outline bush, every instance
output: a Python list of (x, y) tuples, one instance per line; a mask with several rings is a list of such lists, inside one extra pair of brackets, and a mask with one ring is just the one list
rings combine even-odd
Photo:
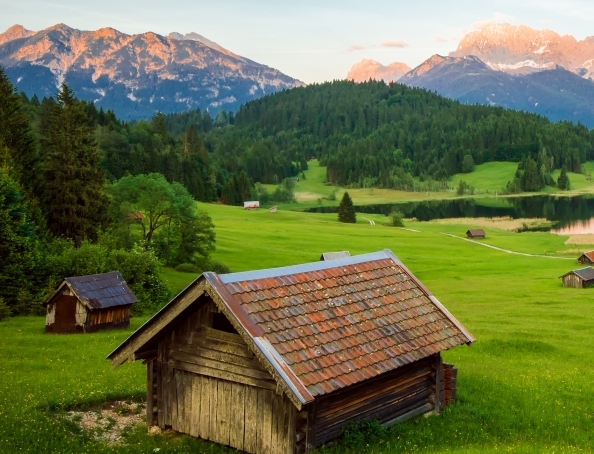
[(404, 227), (403, 219), (404, 217), (402, 213), (396, 210), (394, 210), (390, 213), (389, 217), (390, 219), (390, 223), (389, 225), (396, 227)]
[(191, 263), (184, 263), (177, 265), (175, 268), (176, 271), (186, 273), (196, 273), (196, 265), (195, 265)]
[(207, 258), (202, 257), (195, 261), (195, 269), (197, 273), (202, 273), (208, 271), (214, 272), (218, 274), (226, 274), (231, 272), (230, 268), (226, 264)]

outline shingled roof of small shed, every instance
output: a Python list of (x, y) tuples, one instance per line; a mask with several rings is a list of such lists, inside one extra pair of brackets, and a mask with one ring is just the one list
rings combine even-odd
[(467, 235), (469, 234), (472, 236), (486, 236), (485, 230), (483, 229), (471, 229), (467, 231)]
[(581, 255), (587, 257), (590, 261), (594, 262), (594, 251), (587, 251), (589, 252), (585, 252)]
[(290, 369), (289, 377), (297, 378), (296, 386), (304, 386), (312, 396), (319, 396), (363, 381), (456, 346), (473, 342), (474, 338), (463, 327), (390, 251), (382, 252), (290, 267), (217, 276), (211, 272), (204, 275), (217, 291), (230, 310), (255, 340), (262, 339), (273, 349), (273, 360)]
[(574, 274), (586, 281), (594, 280), (594, 268), (590, 267), (584, 267), (584, 268), (573, 270), (569, 272), (562, 276), (561, 277), (561, 278), (566, 276), (570, 274)]
[(327, 252), (322, 254), (320, 258), (322, 261), (339, 259), (343, 258), (350, 257), (350, 252), (348, 251), (341, 251), (337, 252)]
[(91, 309), (101, 309), (132, 304), (137, 302), (137, 298), (128, 286), (121, 274), (117, 271), (105, 273), (74, 277), (67, 277), (50, 298), (45, 303), (49, 303), (65, 284), (69, 286), (75, 294), (76, 297)]

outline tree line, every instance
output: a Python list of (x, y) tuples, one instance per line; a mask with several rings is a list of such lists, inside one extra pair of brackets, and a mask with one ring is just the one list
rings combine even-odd
[[(143, 167), (151, 155), (145, 150), (134, 158), (134, 147), (107, 151), (101, 148), (105, 137), (119, 128), (139, 134), (149, 129), (145, 126), (131, 127), (117, 120), (113, 112), (97, 111), (92, 104), (78, 100), (68, 86), (62, 85), (55, 97), (38, 100), (19, 96), (0, 67), (0, 257), (0, 318), (9, 314), (41, 313), (41, 303), (64, 277), (120, 270), (141, 303), (135, 305), (135, 311), (152, 310), (169, 299), (170, 292), (160, 275), (161, 265), (193, 264), (195, 269), (227, 269), (209, 259), (215, 244), (214, 225), (206, 212), (196, 209), (195, 198), (181, 182), (168, 180), (150, 166), (168, 162), (155, 153), (155, 162)], [(197, 155), (198, 168), (207, 158), (206, 152), (200, 149), (201, 143), (189, 128), (187, 153)], [(156, 142), (168, 135), (164, 117), (158, 116), (149, 130)], [(138, 169), (121, 167), (118, 163), (139, 164)], [(207, 193), (206, 185), (196, 185), (192, 188)], [(195, 182), (200, 171), (190, 181)]]

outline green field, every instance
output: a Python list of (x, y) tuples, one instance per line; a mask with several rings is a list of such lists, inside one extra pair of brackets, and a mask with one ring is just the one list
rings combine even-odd
[(518, 164), (511, 162), (489, 162), (475, 166), (471, 173), (462, 173), (453, 175), (450, 179), (452, 185), (457, 186), (460, 180), (464, 181), (469, 185), (474, 187), (476, 192), (496, 192), (501, 193), (502, 189), (506, 187), (507, 183), (513, 180), (517, 169)]
[[(572, 260), (521, 256), (498, 251), (442, 234), (462, 235), (473, 223), (408, 222), (405, 226), (418, 232), (384, 226), (386, 218), (374, 215), (375, 227), (360, 219), (356, 225), (340, 224), (333, 215), (259, 211), (247, 212), (240, 208), (201, 204), (213, 217), (217, 234), (217, 250), (213, 257), (228, 264), (235, 271), (288, 265), (317, 260), (323, 251), (349, 250), (353, 254), (390, 248), (477, 338), (475, 345), (459, 347), (445, 354), (445, 359), (459, 367), (458, 401), (439, 416), (421, 417), (398, 425), (377, 437), (365, 438), (362, 445), (340, 445), (324, 450), (330, 452), (400, 453), (594, 452), (594, 353), (591, 348), (594, 319), (592, 308), (594, 289), (562, 289), (559, 276), (578, 265)], [(145, 390), (145, 368), (140, 363), (124, 365), (114, 371), (104, 357), (145, 320), (137, 317), (126, 331), (79, 335), (44, 335), (42, 317), (13, 318), (0, 324), (0, 452), (130, 452), (135, 453), (232, 452), (213, 444), (170, 433), (150, 436), (142, 426), (125, 433), (121, 446), (109, 446), (96, 440), (60, 416), (71, 407), (91, 406), (116, 398), (141, 399)], [(511, 233), (492, 227), (485, 243), (514, 251), (566, 258), (566, 238), (546, 233)], [(197, 276), (165, 270), (165, 278), (179, 290)]]

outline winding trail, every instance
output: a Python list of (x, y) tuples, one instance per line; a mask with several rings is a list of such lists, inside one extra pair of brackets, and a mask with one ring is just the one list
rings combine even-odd
[(473, 243), (489, 248), (510, 254), (518, 255), (522, 256), (531, 257), (536, 257), (552, 259), (566, 260), (570, 260), (575, 261), (575, 258), (553, 256), (532, 254), (518, 252), (505, 249), (495, 246), (487, 244), (474, 240), (470, 239), (447, 233), (441, 232), (442, 235), (444, 235)]

